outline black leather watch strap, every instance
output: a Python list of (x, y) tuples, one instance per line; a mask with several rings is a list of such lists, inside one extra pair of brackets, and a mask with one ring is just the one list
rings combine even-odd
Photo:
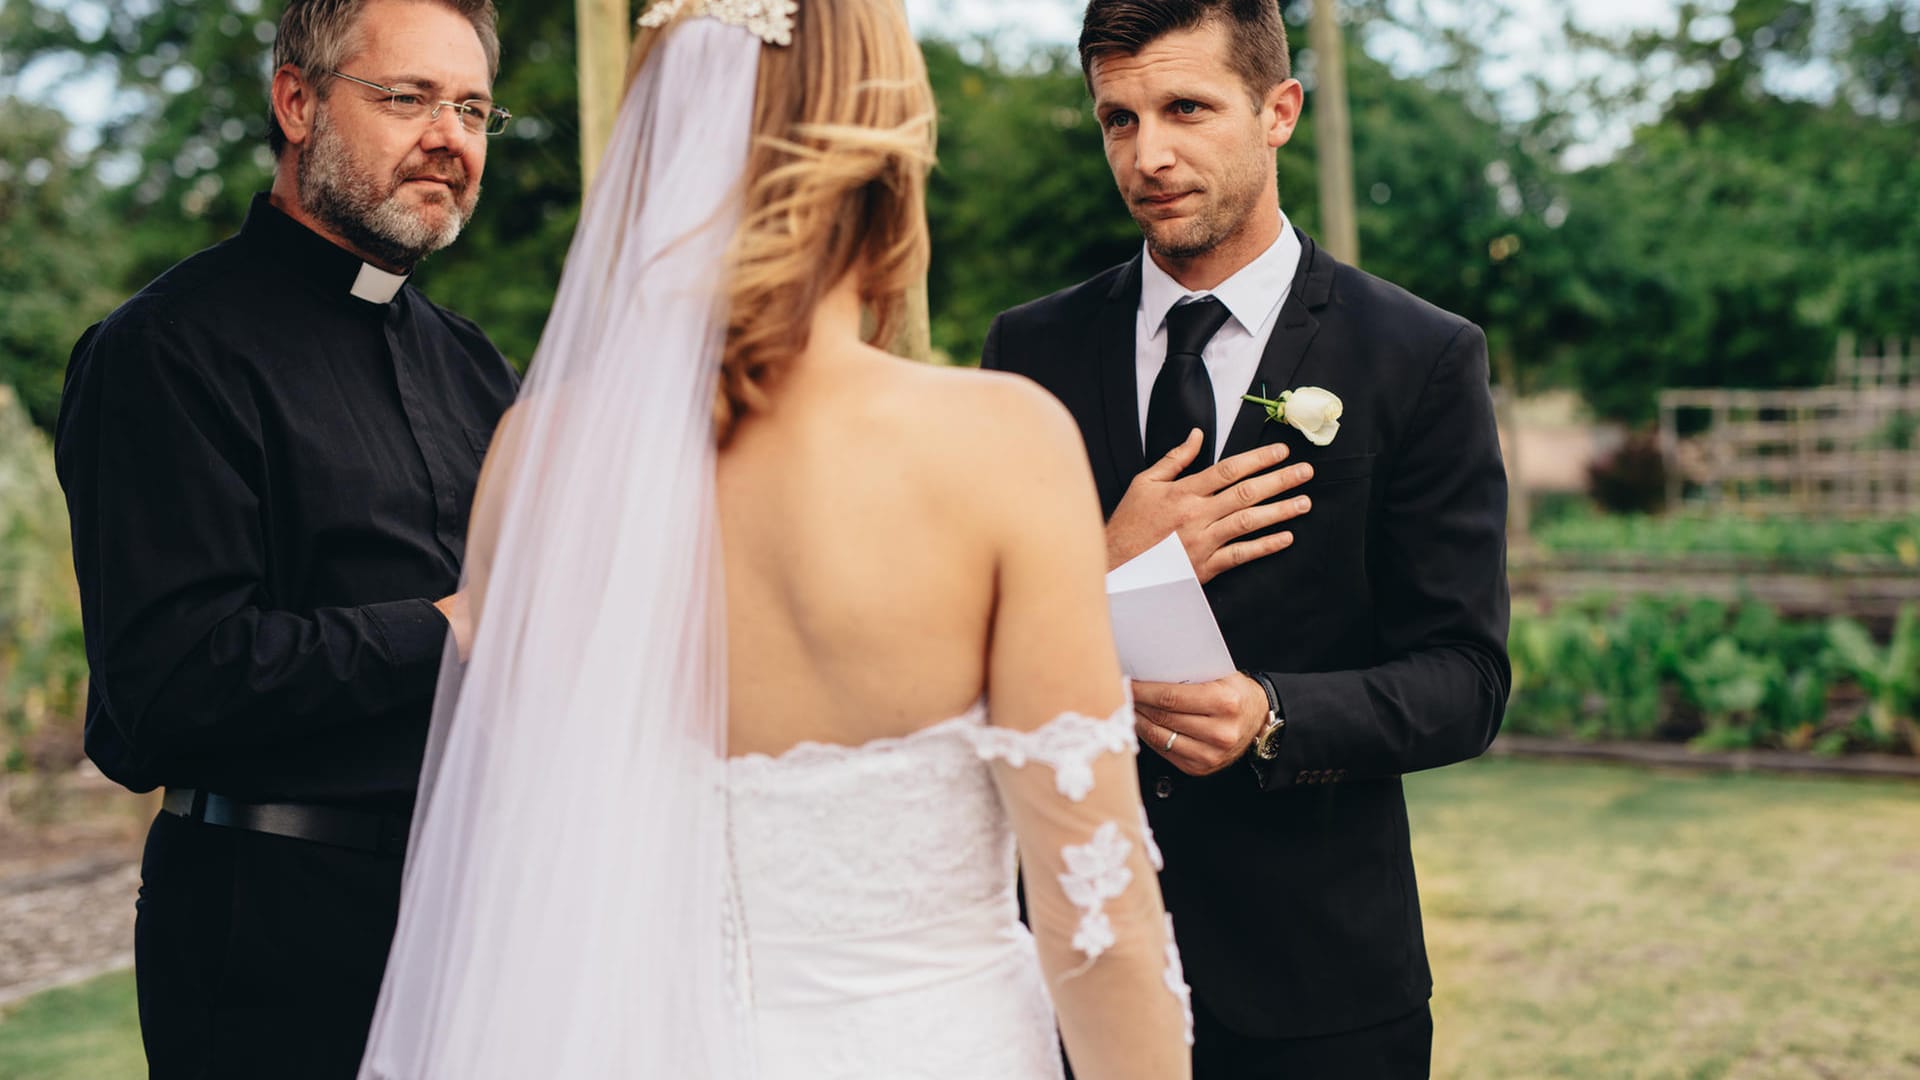
[(1270, 716), (1284, 719), (1280, 700), (1276, 689), (1271, 680), (1265, 673), (1246, 670), (1245, 674), (1262, 688), (1267, 698)]
[(1285, 718), (1277, 691), (1270, 678), (1264, 673), (1253, 671), (1241, 672), (1259, 685), (1266, 696), (1269, 714), (1268, 719), (1257, 734), (1247, 756), (1248, 762), (1262, 779), (1263, 785), (1266, 779), (1262, 771), (1262, 765), (1278, 757), (1278, 739), (1285, 727)]

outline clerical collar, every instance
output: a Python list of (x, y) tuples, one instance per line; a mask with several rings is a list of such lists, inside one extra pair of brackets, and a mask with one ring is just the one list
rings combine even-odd
[(323, 291), (337, 295), (344, 294), (370, 304), (384, 305), (395, 299), (409, 275), (391, 273), (374, 266), (303, 225), (274, 206), (265, 192), (255, 195), (240, 233), (242, 240), (266, 249), (273, 261), (306, 278)]

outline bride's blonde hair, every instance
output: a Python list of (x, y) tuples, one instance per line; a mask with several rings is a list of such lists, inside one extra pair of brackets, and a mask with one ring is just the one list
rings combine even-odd
[[(868, 343), (887, 344), (898, 331), (908, 290), (926, 270), (930, 248), (924, 209), (925, 178), (933, 163), (935, 110), (923, 60), (899, 0), (799, 0), (791, 46), (762, 46), (754, 108), (753, 141), (745, 174), (744, 213), (729, 250), (729, 311), (725, 347), (714, 405), (716, 438), (724, 443), (744, 414), (767, 408), (769, 387), (806, 344), (814, 311), (826, 292), (856, 269), (860, 295), (870, 313)], [(634, 45), (629, 80), (671, 24), (658, 31), (643, 31)]]

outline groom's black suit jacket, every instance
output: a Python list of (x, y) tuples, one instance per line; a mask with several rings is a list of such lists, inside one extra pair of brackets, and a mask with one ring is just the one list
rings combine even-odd
[[(1489, 391), (1485, 338), (1477, 326), (1335, 260), (1302, 234), (1303, 255), (1250, 390), (1324, 386), (1345, 403), (1338, 436), (1323, 448), (1248, 403), (1231, 426), (1222, 457), (1281, 440), (1314, 469), (1311, 512), (1287, 525), (1297, 537), (1291, 548), (1219, 575), (1205, 590), (1237, 666), (1272, 674), (1288, 722), (1277, 761), (1236, 764), (1208, 778), (1189, 777), (1144, 747), (1138, 759), (1147, 809), (1166, 859), (1161, 883), (1198, 1002), (1228, 1027), (1255, 1038), (1289, 1038), (1350, 1030), (1419, 1009), (1431, 993), (1400, 774), (1468, 759), (1484, 751), (1500, 724), (1510, 683), (1504, 532), (1507, 490)], [(1061, 399), (1081, 427), (1105, 513), (1110, 516), (1144, 462), (1136, 396), (1134, 335), (1141, 277), (1138, 258), (1071, 288), (1001, 314), (989, 333), (981, 366), (1028, 375)]]

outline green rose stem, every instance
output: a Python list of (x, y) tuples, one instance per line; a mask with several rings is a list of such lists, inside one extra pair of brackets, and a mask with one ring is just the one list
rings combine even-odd
[[(1291, 395), (1291, 391), (1283, 391), (1277, 399), (1271, 399), (1251, 394), (1242, 394), (1242, 400), (1262, 406), (1267, 414), (1268, 421), (1284, 421), (1286, 409), (1286, 402)], [(1265, 389), (1263, 385), (1263, 394)]]

